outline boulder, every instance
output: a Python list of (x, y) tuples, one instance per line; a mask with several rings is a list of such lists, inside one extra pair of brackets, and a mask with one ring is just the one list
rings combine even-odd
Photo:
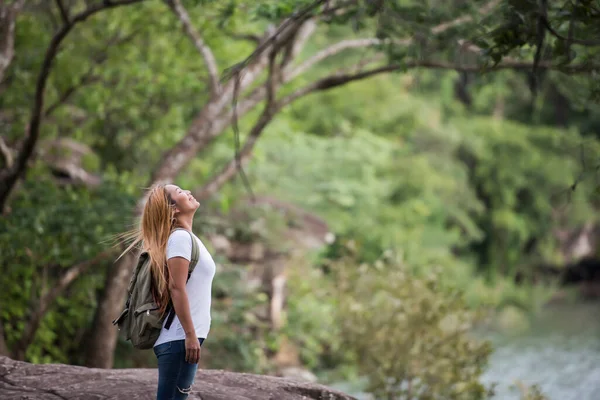
[[(78, 366), (55, 364), (36, 365), (17, 361), (0, 356), (0, 400), (71, 400), (80, 399), (91, 400), (110, 399), (119, 400), (154, 399), (157, 380), (157, 369), (92, 369)], [(297, 381), (285, 378), (228, 372), (220, 370), (198, 370), (190, 400), (349, 400), (356, 400), (345, 394), (317, 384)]]

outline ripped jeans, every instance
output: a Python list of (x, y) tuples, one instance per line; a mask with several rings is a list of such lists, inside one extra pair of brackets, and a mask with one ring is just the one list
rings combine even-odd
[[(167, 342), (154, 347), (154, 352), (158, 360), (159, 377), (157, 395), (157, 400), (185, 400), (191, 391), (198, 365), (185, 362), (185, 340), (177, 340), (175, 341)], [(199, 338), (200, 346), (205, 339)]]

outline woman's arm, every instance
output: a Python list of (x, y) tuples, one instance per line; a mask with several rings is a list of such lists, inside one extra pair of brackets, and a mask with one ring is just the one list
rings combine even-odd
[(198, 363), (200, 356), (200, 345), (195, 330), (191, 315), (186, 287), (189, 264), (189, 261), (182, 257), (172, 257), (167, 263), (170, 274), (169, 287), (171, 298), (175, 312), (185, 332), (186, 356), (186, 361), (190, 363)]

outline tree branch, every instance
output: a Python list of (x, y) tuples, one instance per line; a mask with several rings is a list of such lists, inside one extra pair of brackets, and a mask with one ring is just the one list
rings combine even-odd
[[(275, 114), (280, 110), (281, 106), (276, 100), (276, 91), (280, 70), (276, 65), (275, 60), (277, 53), (274, 48), (269, 55), (269, 72), (265, 86), (266, 97), (267, 99), (265, 107), (259, 118), (251, 130), (245, 143), (240, 153), (232, 160), (218, 173), (210, 179), (208, 183), (201, 188), (195, 191), (195, 197), (199, 199), (205, 199), (213, 194), (235, 175), (236, 171), (242, 167), (250, 158), (254, 145)], [(255, 96), (262, 93), (256, 91)]]
[[(472, 15), (465, 15), (455, 19), (451, 21), (440, 24), (432, 28), (431, 31), (432, 34), (437, 35), (446, 31), (456, 26), (469, 22), (473, 21)], [(501, 2), (501, 0), (492, 0), (480, 8), (477, 13), (482, 16), (490, 14)]]
[(238, 33), (227, 31), (222, 32), (227, 36), (235, 40), (242, 40), (251, 42), (257, 45), (260, 44), (260, 37), (257, 35), (249, 33)]
[(549, 20), (548, 20), (547, 16), (543, 15), (539, 17), (545, 27), (552, 35), (561, 40), (566, 41), (569, 43), (576, 44), (589, 47), (593, 47), (600, 46), (600, 40), (586, 40), (574, 38), (572, 36), (572, 32), (569, 33), (569, 37), (566, 37), (557, 32), (551, 25)]
[(164, 153), (162, 157), (162, 162), (153, 170), (150, 183), (170, 182), (198, 152), (208, 146), (233, 120), (227, 114), (226, 108), (234, 98), (234, 93), (241, 93), (251, 85), (266, 69), (268, 62), (268, 53), (274, 50), (278, 52), (294, 39), (298, 30), (302, 28), (304, 23), (312, 17), (312, 10), (322, 4), (326, 0), (315, 0), (309, 5), (281, 22), (277, 28), (269, 27), (257, 47), (246, 59), (226, 70), (221, 79), (228, 82), (222, 85), (221, 93), (208, 101), (196, 115), (185, 135), (179, 142)]
[(145, 0), (104, 0), (103, 2), (91, 5), (86, 9), (78, 14), (67, 24), (63, 25), (51, 40), (46, 52), (36, 84), (35, 99), (30, 120), (28, 124), (28, 132), (13, 167), (0, 171), (0, 210), (3, 210), (8, 196), (13, 188), (18, 179), (25, 171), (27, 163), (33, 153), (38, 138), (43, 116), (45, 88), (52, 66), (54, 60), (58, 52), (60, 44), (74, 27), (100, 11), (107, 9), (131, 4), (138, 3)]
[(44, 117), (46, 117), (53, 113), (58, 107), (66, 103), (71, 96), (78, 90), (88, 85), (102, 81), (100, 77), (94, 75), (94, 69), (95, 67), (103, 64), (107, 59), (107, 51), (112, 46), (125, 43), (133, 38), (138, 33), (135, 31), (123, 37), (119, 37), (119, 34), (114, 35), (99, 52), (93, 56), (93, 63), (83, 75), (79, 78), (78, 82), (72, 85), (63, 92), (55, 102), (44, 111)]
[(83, 75), (76, 84), (72, 85), (63, 92), (55, 102), (45, 109), (44, 113), (44, 117), (48, 117), (59, 107), (67, 102), (68, 100), (76, 91), (89, 84), (100, 82), (101, 78), (92, 74), (92, 69), (91, 69)]
[(228, 79), (233, 76), (244, 68), (257, 57), (261, 55), (265, 50), (287, 32), (295, 33), (296, 27), (301, 25), (310, 18), (311, 11), (322, 4), (327, 0), (315, 0), (303, 9), (295, 13), (289, 18), (285, 19), (275, 31), (265, 40), (244, 60), (228, 69), (222, 79)]
[[(292, 80), (309, 69), (316, 64), (323, 60), (339, 53), (347, 49), (358, 48), (373, 46), (390, 44), (398, 46), (409, 46), (414, 42), (414, 38), (394, 39), (363, 38), (365, 39), (358, 39), (344, 40), (334, 44), (320, 51), (294, 69), (285, 74), (286, 75), (284, 79), (286, 82)], [(473, 15), (464, 15), (453, 20), (442, 23), (432, 28), (429, 32), (433, 35), (439, 35), (454, 27), (469, 22), (473, 22)], [(478, 10), (478, 14), (485, 15), (491, 13), (500, 2), (500, 0), (492, 0)]]
[(264, 72), (268, 65), (269, 59), (268, 55), (273, 51), (278, 52), (294, 37), (295, 33), (309, 17), (306, 10), (294, 18), (283, 21), (278, 28), (269, 28), (263, 37), (261, 43), (247, 59), (229, 69), (223, 79), (230, 77), (229, 81), (223, 85), (220, 95), (210, 99), (195, 116), (184, 137), (175, 145), (163, 154), (162, 161), (153, 172), (150, 181), (152, 183), (163, 183), (171, 181), (199, 151), (208, 146), (233, 120), (223, 114), (233, 99), (236, 92), (241, 93), (246, 89)]
[(262, 85), (253, 90), (251, 94), (247, 96), (242, 100), (238, 102), (236, 109), (236, 115), (234, 116), (233, 108), (228, 109), (216, 117), (212, 119), (209, 130), (205, 133), (210, 137), (215, 137), (233, 123), (234, 118), (241, 118), (251, 111), (266, 98), (266, 92), (265, 85)]
[(285, 53), (281, 62), (281, 66), (284, 67), (297, 57), (304, 47), (308, 40), (316, 30), (317, 26), (316, 22), (313, 17), (302, 24), (295, 34), (293, 38), (286, 47)]
[(22, 359), (27, 348), (33, 341), (36, 332), (43, 318), (53, 303), (76, 278), (87, 269), (101, 261), (106, 259), (110, 255), (114, 253), (114, 248), (100, 253), (94, 258), (69, 267), (62, 275), (59, 280), (52, 289), (41, 296), (29, 318), (22, 335), (15, 348), (15, 353), (18, 359)]
[[(297, 90), (279, 101), (285, 106), (302, 97), (312, 92), (328, 90), (351, 82), (371, 77), (378, 74), (415, 68), (424, 68), (433, 69), (452, 70), (464, 72), (478, 72), (483, 73), (501, 69), (524, 70), (531, 70), (534, 64), (529, 62), (511, 61), (501, 62), (490, 68), (477, 65), (466, 65), (447, 63), (448, 62), (421, 60), (423, 61), (411, 61), (401, 64), (394, 64), (383, 66), (353, 74), (336, 74), (320, 79)], [(558, 65), (547, 62), (540, 62), (537, 67), (538, 69), (555, 70), (570, 74), (589, 73), (587, 72), (600, 70), (600, 65), (590, 64), (568, 65)]]
[(209, 74), (210, 82), (210, 89), (212, 94), (214, 95), (220, 91), (220, 84), (218, 78), (218, 69), (216, 61), (212, 51), (208, 45), (204, 41), (201, 36), (194, 27), (191, 21), (188, 13), (184, 6), (182, 5), (180, 0), (165, 0), (167, 4), (183, 25), (183, 29), (186, 34), (192, 41), (196, 48), (202, 56), (206, 65)]
[[(286, 82), (292, 80), (306, 71), (319, 62), (323, 60), (339, 53), (346, 49), (367, 47), (371, 46), (382, 45), (391, 42), (382, 39), (372, 38), (365, 38), (361, 39), (344, 40), (334, 44), (318, 52), (285, 75), (284, 79)], [(393, 42), (398, 45), (409, 45), (412, 43), (412, 39), (400, 39)]]
[(58, 7), (64, 24), (67, 25), (69, 24), (69, 18), (67, 10), (62, 2), (62, 0), (55, 0), (56, 3)]

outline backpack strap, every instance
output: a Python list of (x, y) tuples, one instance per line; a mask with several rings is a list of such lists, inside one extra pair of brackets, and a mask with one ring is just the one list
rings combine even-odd
[(143, 252), (138, 255), (137, 263), (135, 268), (130, 279), (127, 290), (128, 295), (131, 295), (132, 292), (136, 281), (142, 266), (148, 257), (148, 253), (144, 252)]
[(195, 268), (199, 260), (200, 254), (200, 249), (198, 243), (198, 242), (194, 237), (192, 233), (190, 231), (190, 235), (192, 240), (192, 250), (188, 273), (188, 280)]
[[(172, 232), (179, 230), (183, 230), (189, 233), (191, 238), (192, 244), (191, 260), (190, 261), (188, 270), (188, 274), (186, 282), (188, 281), (199, 260), (200, 253), (200, 249), (198, 244), (193, 235), (192, 232), (186, 230), (182, 228), (177, 228)], [(176, 314), (173, 306), (170, 304), (168, 313), (165, 325), (165, 329), (169, 329), (171, 325)]]

